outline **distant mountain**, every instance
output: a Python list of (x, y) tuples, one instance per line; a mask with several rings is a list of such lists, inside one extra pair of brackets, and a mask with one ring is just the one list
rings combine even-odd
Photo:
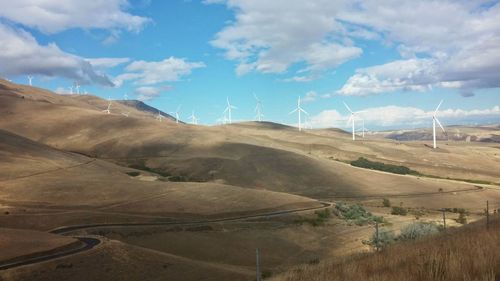
[[(159, 112), (166, 118), (171, 119), (169, 120), (176, 121), (175, 117), (172, 116), (154, 107), (148, 105), (141, 101), (137, 100), (117, 100), (116, 102), (120, 103), (127, 106), (132, 107), (138, 110), (143, 112), (150, 113), (156, 116)], [(179, 120), (179, 122), (183, 123), (185, 122), (183, 122)]]
[[(500, 143), (500, 136), (498, 133), (498, 125), (493, 126), (479, 126), (475, 127), (469, 126), (446, 126), (446, 135), (437, 129), (437, 139), (440, 140), (463, 141), (468, 142), (489, 142)], [(385, 134), (385, 138), (401, 141), (427, 141), (432, 140), (432, 129), (416, 129), (412, 130), (388, 131), (382, 133)]]

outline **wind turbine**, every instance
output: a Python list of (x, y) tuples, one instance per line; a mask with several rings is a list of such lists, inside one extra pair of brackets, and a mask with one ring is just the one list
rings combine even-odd
[(175, 112), (170, 112), (170, 114), (174, 114), (176, 119), (176, 122), (178, 125), (179, 121), (179, 113), (181, 106), (182, 105), (179, 105), (176, 110)]
[(228, 97), (227, 98), (227, 106), (224, 111), (224, 113), (228, 112), (228, 121), (230, 125), (232, 122), (232, 118), (231, 111), (232, 109), (236, 109), (238, 108), (230, 104)]
[(30, 86), (32, 86), (32, 82), (33, 76), (29, 75), (30, 76), (27, 76), (29, 83)]
[(435, 149), (437, 148), (436, 139), (436, 123), (439, 125), (443, 132), (444, 133), (446, 134), (446, 132), (444, 128), (438, 119), (436, 115), (437, 115), (439, 108), (443, 102), (443, 100), (441, 100), (441, 101), (437, 107), (434, 113), (432, 119), (433, 117), (433, 148)]
[(256, 107), (255, 108), (256, 115), (255, 117), (258, 122), (261, 122), (264, 115), (262, 113), (262, 104), (260, 99), (254, 94), (254, 97), (257, 103)]
[(160, 113), (162, 112), (158, 111), (158, 115), (156, 117), (157, 120), (161, 122), (163, 118), (166, 118)]
[(106, 114), (110, 114), (111, 105), (111, 101), (108, 97), (108, 104), (107, 109), (106, 109), (102, 111), (106, 113)]
[(305, 110), (301, 108), (301, 102), (300, 95), (297, 102), (297, 108), (290, 112), (289, 114), (294, 114), (292, 113), (298, 112), (298, 119), (299, 131), (303, 130), (302, 129), (301, 118), (301, 112), (305, 113), (307, 116), (308, 114)]
[[(351, 123), (352, 121), (352, 139), (355, 140), (355, 115), (358, 113), (363, 112), (361, 111), (353, 112), (348, 105), (344, 102), (345, 107), (346, 107), (351, 114), (347, 122), (348, 125), (350, 121)], [(363, 130), (363, 138), (364, 136), (364, 128)], [(364, 121), (363, 119), (363, 123), (364, 125)]]
[(73, 92), (73, 86), (69, 86), (68, 88), (70, 89), (70, 93), (72, 96)]
[(195, 125), (199, 124), (198, 123), (198, 118), (195, 116), (194, 111), (193, 109), (192, 114), (192, 115), (187, 118), (189, 118), (193, 121), (190, 122)]
[(80, 93), (80, 86), (77, 81), (76, 83), (75, 81), (75, 86), (77, 94), (79, 95)]
[(128, 96), (126, 92), (124, 95), (124, 100), (128, 100)]

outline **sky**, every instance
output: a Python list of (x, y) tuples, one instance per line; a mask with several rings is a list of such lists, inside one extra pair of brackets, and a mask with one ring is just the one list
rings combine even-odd
[(440, 101), (445, 100), (437, 114), (443, 125), (500, 124), (500, 1), (447, 1), (375, 0), (371, 1), (293, 0), (191, 0), (148, 1), (104, 0), (87, 1), (71, 0), (0, 0), (0, 76), (18, 83), (28, 84), (28, 76), (33, 76), (33, 86), (51, 89), (60, 94), (71, 94), (71, 87), (79, 83), (79, 91), (111, 99), (138, 99), (165, 112), (174, 112), (180, 105), (180, 118), (186, 122), (194, 110), (201, 124), (210, 125), (222, 122), (227, 98), (237, 109), (233, 109), (233, 121), (255, 120), (256, 95), (261, 102), (264, 120), (297, 126), (297, 115), (288, 113), (297, 107), (297, 99), (301, 97), (301, 107), (310, 114), (302, 120), (307, 126), (348, 128), (349, 113), (344, 103), (357, 112), (356, 121), (363, 119), (368, 130), (426, 127), (431, 126), (433, 113)]

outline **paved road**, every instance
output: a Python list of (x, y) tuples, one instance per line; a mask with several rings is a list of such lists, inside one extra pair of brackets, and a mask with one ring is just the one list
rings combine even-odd
[(81, 252), (86, 251), (93, 248), (97, 245), (101, 243), (100, 239), (93, 237), (75, 237), (83, 244), (79, 247), (74, 249), (70, 249), (56, 253), (46, 254), (42, 254), (35, 257), (31, 257), (12, 262), (2, 263), (0, 265), (0, 270), (4, 270), (16, 267), (37, 263), (55, 259), (67, 256)]
[[(167, 222), (141, 223), (142, 222), (132, 223), (114, 223), (92, 224), (87, 224), (67, 226), (63, 226), (49, 231), (51, 233), (64, 235), (78, 230), (94, 228), (113, 227), (131, 227), (144, 226), (181, 225), (206, 224), (210, 223), (223, 222), (237, 221), (256, 218), (263, 218), (283, 215), (327, 208), (332, 206), (332, 203), (326, 202), (320, 202), (321, 206), (278, 211), (252, 215), (247, 215), (216, 219), (198, 220), (189, 221)], [(40, 256), (28, 258), (13, 262), (4, 263), (0, 263), (0, 270), (4, 270), (17, 267), (51, 260), (71, 255), (92, 249), (97, 245), (101, 243), (101, 240), (95, 236), (91, 237), (82, 237), (75, 237), (83, 243), (81, 247), (67, 250), (56, 253), (46, 254), (47, 255), (41, 254)]]

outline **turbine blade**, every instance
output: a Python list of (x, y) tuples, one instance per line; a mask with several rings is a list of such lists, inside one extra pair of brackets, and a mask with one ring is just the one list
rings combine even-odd
[(344, 102), (343, 102), (345, 106), (348, 110), (349, 112), (353, 113), (353, 112), (348, 105)]
[(353, 115), (351, 114), (346, 123), (346, 126), (350, 124), (349, 123), (353, 120)]
[(299, 108), (300, 110), (301, 111), (307, 115), (309, 115), (306, 111), (301, 108)]
[(434, 118), (444, 133), (446, 133), (445, 129), (444, 128), (440, 122), (437, 118)]
[(435, 116), (438, 111), (440, 107), (443, 102), (443, 100), (441, 100), (434, 113)]
[(294, 113), (299, 109), (297, 108), (295, 109), (288, 114), (290, 114)]

